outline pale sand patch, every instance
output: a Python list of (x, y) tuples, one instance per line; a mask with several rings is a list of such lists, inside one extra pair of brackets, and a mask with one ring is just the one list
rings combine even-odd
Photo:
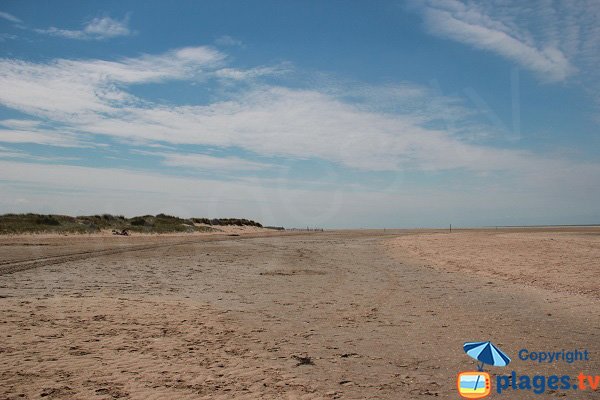
[(523, 230), (499, 231), (468, 230), (449, 233), (429, 233), (425, 232), (401, 236), (387, 241), (387, 248), (395, 255), (404, 259), (408, 256), (417, 261), (450, 271), (467, 271), (489, 276), (498, 277), (517, 283), (531, 285), (561, 291), (600, 296), (600, 229), (589, 228), (569, 230), (565, 229), (548, 232), (527, 231)]
[(247, 226), (225, 225), (222, 226), (218, 225), (214, 225), (196, 224), (196, 226), (201, 226), (214, 229), (215, 233), (234, 234), (260, 233), (263, 232), (277, 232), (277, 230), (259, 227), (253, 226)]

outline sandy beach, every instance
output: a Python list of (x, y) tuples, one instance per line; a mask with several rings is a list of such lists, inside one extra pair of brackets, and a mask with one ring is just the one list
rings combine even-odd
[[(397, 399), (458, 398), (455, 385), (457, 372), (475, 369), (475, 362), (463, 353), (462, 344), (467, 341), (491, 340), (514, 358), (510, 368), (521, 374), (600, 374), (600, 228), (563, 228), (559, 229), (523, 229), (440, 231), (347, 231), (286, 233), (259, 231), (222, 234), (110, 236), (0, 236), (0, 358), (0, 399), (333, 399)], [(519, 360), (516, 353), (523, 348), (537, 350), (587, 349), (591, 355), (589, 362), (542, 364)], [(564, 398), (565, 392), (547, 391), (543, 397), (523, 390), (511, 398)], [(599, 393), (572, 391), (567, 398), (596, 399)], [(506, 373), (492, 368), (491, 373)]]
[(257, 400), (600, 399), (600, 1), (433, 0), (333, 1), (139, 1), (7, 0), (0, 2), (0, 400)]

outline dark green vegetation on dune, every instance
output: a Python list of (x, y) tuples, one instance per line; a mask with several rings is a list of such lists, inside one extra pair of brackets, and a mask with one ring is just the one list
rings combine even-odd
[(216, 227), (228, 225), (263, 227), (260, 223), (246, 219), (226, 218), (219, 219), (197, 218), (186, 219), (164, 214), (139, 216), (130, 218), (108, 214), (76, 217), (61, 215), (27, 213), (29, 214), (8, 214), (0, 215), (0, 234), (37, 233), (94, 233), (103, 230), (125, 230), (133, 232), (152, 233), (187, 232), (202, 232), (219, 231)]

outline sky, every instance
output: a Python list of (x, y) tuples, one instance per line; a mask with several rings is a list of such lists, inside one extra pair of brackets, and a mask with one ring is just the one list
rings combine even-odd
[(0, 3), (0, 213), (34, 212), (76, 215), (106, 213), (133, 215), (168, 213), (186, 217), (241, 217), (285, 227), (370, 228), (600, 223), (600, 1), (495, 1), (479, 2), (448, 0), (398, 1), (175, 1), (40, 1), (6, 0)]

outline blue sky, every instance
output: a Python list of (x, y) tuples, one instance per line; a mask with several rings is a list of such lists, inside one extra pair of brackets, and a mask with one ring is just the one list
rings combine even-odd
[(284, 226), (383, 227), (466, 226), (600, 222), (600, 142), (598, 131), (600, 120), (600, 4), (595, 1), (552, 2), (493, 1), (482, 3), (449, 0), (362, 2), (233, 1), (164, 3), (156, 1), (46, 2), (8, 1), (0, 3), (0, 212), (115, 213), (130, 215), (165, 212), (186, 216), (240, 216)]

